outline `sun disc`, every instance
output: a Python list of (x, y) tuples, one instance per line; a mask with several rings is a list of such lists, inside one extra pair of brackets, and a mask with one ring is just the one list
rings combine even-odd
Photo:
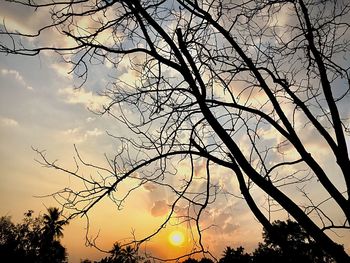
[(174, 231), (170, 233), (169, 238), (170, 243), (174, 246), (179, 246), (183, 244), (185, 240), (184, 234), (182, 232), (178, 231)]

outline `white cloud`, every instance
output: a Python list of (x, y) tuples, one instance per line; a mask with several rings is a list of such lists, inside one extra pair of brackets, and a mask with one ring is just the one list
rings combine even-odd
[(6, 26), (9, 31), (13, 31), (15, 30), (20, 31), (23, 33), (35, 33), (39, 27), (40, 28), (43, 21), (49, 21), (50, 13), (48, 8), (43, 8), (37, 9), (31, 8), (31, 9), (23, 5), (15, 5), (11, 3), (4, 1), (0, 1), (0, 16), (1, 20)]
[(61, 77), (66, 78), (70, 80), (74, 79), (73, 78), (73, 74), (69, 74), (69, 73), (71, 70), (71, 65), (68, 63), (55, 63), (50, 65), (50, 67)]
[(33, 88), (27, 84), (23, 77), (18, 71), (14, 70), (5, 69), (1, 69), (1, 71), (0, 71), (2, 75), (7, 76), (13, 77), (16, 81), (27, 89), (29, 90), (33, 90)]
[(66, 103), (71, 104), (81, 104), (88, 108), (92, 110), (96, 110), (101, 109), (103, 105), (107, 104), (109, 101), (108, 97), (98, 95), (93, 93), (92, 91), (87, 91), (83, 88), (77, 89), (70, 87), (66, 88), (60, 89), (59, 88), (58, 93), (63, 99)]
[(102, 131), (97, 128), (92, 129), (94, 130), (89, 130), (85, 132), (85, 136), (90, 137), (92, 136), (95, 137), (99, 136), (103, 134), (103, 131)]
[(74, 142), (75, 143), (81, 143), (87, 140), (88, 138), (93, 137), (97, 137), (105, 133), (97, 128), (95, 128), (91, 130), (87, 130), (85, 131), (81, 129), (83, 128), (77, 127), (76, 128), (68, 129), (61, 132), (66, 138)]
[(88, 123), (95, 121), (95, 118), (93, 117), (88, 117), (86, 120), (87, 124)]
[(10, 127), (14, 127), (19, 126), (19, 123), (15, 120), (10, 118), (0, 117), (0, 126)]
[(73, 129), (69, 129), (62, 132), (64, 135), (73, 135), (78, 133), (80, 129), (79, 128), (75, 128)]

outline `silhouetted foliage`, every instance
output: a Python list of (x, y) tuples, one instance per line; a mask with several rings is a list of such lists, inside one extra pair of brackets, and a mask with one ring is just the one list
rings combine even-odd
[[(284, 221), (277, 220), (272, 223), (272, 226), (275, 233), (279, 233), (279, 237), (274, 236), (269, 232), (264, 229), (262, 234), (263, 238), (263, 242), (258, 244), (258, 247), (251, 253), (246, 253), (244, 247), (240, 246), (236, 248), (228, 246), (224, 249), (222, 257), (217, 261), (220, 263), (328, 263), (335, 262), (331, 257), (321, 250), (308, 234), (302, 229), (298, 223), (290, 220)], [(113, 245), (113, 249), (110, 251), (111, 255), (102, 259), (96, 263), (127, 263), (131, 262), (136, 263), (143, 262), (147, 262), (143, 257), (137, 256), (137, 251), (129, 246), (122, 248), (118, 242)], [(206, 257), (199, 259), (189, 257), (181, 263), (213, 263), (212, 259)]]
[(42, 229), (42, 236), (41, 243), (42, 253), (41, 257), (44, 262), (60, 262), (64, 261), (66, 256), (65, 248), (59, 243), (59, 238), (63, 237), (63, 226), (69, 222), (60, 219), (61, 214), (57, 208), (47, 208), (47, 214), (43, 214), (43, 223), (44, 225)]
[[(263, 242), (258, 244), (258, 248), (255, 249), (253, 253), (249, 254), (244, 252), (244, 248), (241, 246), (235, 249), (230, 247), (226, 248), (223, 253), (223, 257), (219, 261), (219, 263), (228, 263), (232, 262), (243, 263), (250, 263), (248, 262), (257, 263), (279, 263), (283, 262), (296, 263), (300, 263), (304, 262), (311, 263), (324, 263), (335, 262), (332, 258), (319, 248), (309, 235), (302, 229), (298, 223), (290, 220), (282, 221), (278, 220), (272, 223), (273, 231), (268, 233), (264, 228), (263, 233)], [(274, 235), (270, 233), (278, 233), (278, 235)]]
[(48, 213), (43, 216), (44, 225), (43, 232), (44, 236), (51, 240), (56, 240), (63, 236), (63, 226), (67, 224), (67, 220), (60, 220), (61, 215), (58, 209), (59, 208), (53, 208), (51, 207), (47, 209)]
[(209, 258), (203, 257), (205, 258), (201, 258), (199, 262), (200, 263), (214, 263), (213, 260), (212, 260)]
[(125, 247), (121, 247), (120, 243), (117, 242), (113, 244), (113, 247), (111, 251), (110, 249), (110, 256), (104, 258), (97, 262), (98, 263), (132, 263), (141, 262), (145, 259), (144, 258), (138, 255), (138, 251), (129, 245)]
[(221, 258), (219, 262), (222, 263), (228, 263), (233, 262), (242, 263), (246, 263), (250, 262), (251, 258), (252, 257), (248, 254), (244, 252), (244, 248), (241, 246), (235, 249), (234, 249), (230, 247), (226, 247), (223, 254), (224, 254), (222, 258)]
[[(203, 244), (201, 222), (202, 216), (215, 205), (218, 194), (231, 191), (221, 186), (224, 177), (239, 186), (233, 192), (240, 192), (255, 217), (271, 235), (278, 239), (270, 220), (272, 213), (283, 211), (299, 223), (318, 245), (339, 262), (349, 263), (349, 255), (327, 231), (350, 231), (350, 160), (348, 151), (349, 117), (348, 110), (350, 87), (349, 54), (350, 48), (350, 2), (346, 0), (262, 0), (250, 1), (186, 0), (71, 0), (49, 0), (45, 1), (9, 0), (29, 11), (46, 13), (51, 19), (40, 21), (34, 32), (21, 31), (16, 24), (12, 30), (4, 25), (0, 29), (0, 52), (32, 56), (49, 51), (60, 53), (64, 61), (71, 64), (72, 70), (83, 84), (87, 81), (90, 67), (100, 63), (106, 75), (113, 74), (103, 94), (109, 100), (98, 113), (114, 117), (118, 127), (126, 127), (127, 131), (111, 135), (120, 146), (112, 157), (107, 157), (105, 165), (87, 163), (76, 150), (77, 170), (70, 171), (52, 161), (41, 151), (37, 150), (43, 165), (68, 173), (82, 183), (55, 193), (64, 199), (74, 216), (87, 215), (95, 205), (105, 198), (110, 198), (120, 209), (130, 194), (136, 190), (131, 182), (138, 180), (140, 187), (150, 183), (164, 188), (173, 195), (168, 216), (148, 235), (135, 240), (139, 244), (146, 242), (177, 217), (175, 208), (184, 205), (189, 208), (186, 223), (196, 227), (198, 239), (196, 252), (208, 252)], [(261, 251), (287, 251), (292, 241), (279, 240), (282, 250), (278, 250), (272, 243), (266, 247), (261, 247)], [(200, 178), (195, 179), (196, 169), (195, 161), (204, 161), (207, 166)], [(179, 162), (190, 168), (190, 172), (183, 173), (176, 167)], [(214, 176), (218, 167), (225, 167), (225, 175)], [(48, 33), (61, 36), (63, 41), (46, 37)], [(129, 73), (132, 81), (123, 80), (124, 73)], [(88, 173), (81, 166), (87, 167), (94, 172)], [(264, 194), (267, 198), (262, 202), (259, 194)]]
[(110, 251), (111, 255), (109, 259), (110, 259), (110, 262), (116, 262), (114, 263), (121, 262), (119, 263), (123, 262), (123, 255), (124, 257), (122, 249), (119, 243), (115, 243), (113, 246), (113, 249)]
[[(43, 216), (33, 217), (33, 211), (30, 210), (24, 214), (24, 218), (22, 222), (17, 224), (14, 224), (9, 216), (4, 216), (0, 218), (0, 261), (5, 262), (48, 263), (60, 263), (67, 262), (67, 256), (66, 249), (60, 243), (59, 238), (63, 236), (62, 226), (66, 224), (66, 221), (60, 219), (60, 214), (57, 208), (49, 208), (48, 213)], [(48, 231), (49, 228), (56, 229), (56, 232)]]
[[(278, 233), (278, 237), (277, 237), (268, 232), (264, 229), (262, 234), (263, 236), (263, 242), (259, 244), (257, 248), (251, 253), (246, 253), (244, 248), (241, 246), (234, 248), (227, 246), (223, 252), (223, 256), (219, 259), (219, 263), (279, 263), (283, 262), (294, 263), (329, 263), (334, 261), (331, 257), (321, 250), (308, 234), (302, 229), (298, 223), (290, 220), (282, 221), (278, 220), (272, 223), (274, 233)], [(185, 263), (212, 262), (212, 260), (203, 257), (199, 262), (197, 259), (189, 258), (182, 262)]]
[(181, 263), (198, 263), (199, 261), (197, 259), (189, 257), (190, 258), (188, 258)]
[(291, 220), (283, 221), (276, 220), (272, 225), (275, 231), (273, 232), (278, 234), (273, 236), (272, 232), (267, 232), (264, 228), (263, 235), (264, 243), (259, 243), (259, 247), (254, 252), (254, 262), (313, 262), (317, 263), (324, 262), (333, 262), (332, 258), (319, 248), (319, 247), (316, 243), (299, 224)]

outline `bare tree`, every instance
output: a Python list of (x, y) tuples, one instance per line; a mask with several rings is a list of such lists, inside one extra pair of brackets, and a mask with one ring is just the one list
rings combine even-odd
[[(68, 0), (43, 1), (7, 0), (34, 9), (42, 8), (50, 11), (52, 21), (33, 34), (10, 31), (2, 27), (1, 51), (9, 54), (36, 55), (45, 50), (58, 51), (73, 67), (73, 72), (85, 83), (91, 63), (111, 64), (116, 70), (115, 79), (104, 93), (111, 101), (100, 113), (112, 115), (118, 122), (123, 123), (134, 136), (111, 135), (123, 145), (113, 159), (107, 158), (108, 167), (101, 167), (85, 162), (77, 150), (77, 161), (98, 171), (96, 177), (84, 177), (79, 170), (70, 171), (58, 166), (39, 151), (44, 165), (72, 174), (85, 183), (83, 189), (65, 189), (54, 195), (65, 200), (64, 207), (76, 209), (74, 214), (87, 214), (102, 198), (110, 198), (120, 207), (132, 191), (145, 184), (154, 183), (169, 189), (175, 196), (168, 216), (154, 233), (135, 243), (140, 244), (155, 235), (174, 217), (193, 224), (197, 229), (199, 251), (206, 252), (202, 244), (201, 216), (209, 204), (213, 203), (221, 188), (212, 173), (218, 166), (225, 167), (238, 182), (241, 193), (254, 215), (268, 231), (273, 232), (270, 219), (276, 211), (284, 211), (296, 220), (318, 244), (338, 262), (349, 262), (349, 257), (342, 246), (338, 244), (328, 235), (329, 231), (349, 230), (350, 208), (350, 163), (346, 141), (349, 94), (349, 15), (350, 5), (349, 1), (275, 0), (221, 0), (217, 1), (183, 0)], [(74, 44), (49, 43), (41, 37), (48, 31), (58, 33), (66, 39), (74, 40)], [(197, 187), (194, 162), (199, 158), (206, 160), (205, 172), (201, 177), (204, 187)], [(134, 72), (135, 82), (127, 83), (117, 79), (118, 69), (126, 65)], [(184, 175), (175, 168), (179, 162), (187, 162), (192, 169), (189, 174)], [(119, 186), (130, 180), (137, 183), (125, 193), (118, 193)], [(324, 192), (322, 199), (309, 196), (310, 186)], [(267, 207), (256, 202), (256, 193), (264, 193), (267, 197)], [(180, 204), (186, 204), (189, 212), (186, 216), (177, 214), (176, 210)], [(338, 209), (342, 223), (327, 209), (328, 205)], [(38, 40), (27, 43), (26, 38)]]

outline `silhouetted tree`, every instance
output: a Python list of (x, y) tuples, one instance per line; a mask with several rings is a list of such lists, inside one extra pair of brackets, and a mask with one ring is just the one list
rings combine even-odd
[(244, 248), (241, 246), (235, 249), (234, 249), (230, 247), (226, 247), (226, 248), (224, 251), (223, 256), (219, 261), (219, 263), (228, 263), (233, 262), (242, 263), (246, 263), (251, 262), (251, 256), (248, 254), (244, 252)]
[(10, 260), (17, 261), (17, 262), (25, 256), (23, 250), (19, 247), (19, 243), (17, 239), (17, 233), (15, 225), (11, 222), (11, 220), (9, 216), (4, 216), (0, 218), (0, 259), (5, 262), (10, 262)]
[(274, 263), (284, 262), (282, 261), (282, 257), (280, 251), (274, 249), (265, 245), (266, 244), (259, 243), (258, 247), (253, 253), (253, 262), (261, 263), (265, 262)]
[(272, 224), (275, 232), (279, 233), (279, 239), (265, 230), (263, 232), (264, 243), (259, 243), (259, 247), (254, 252), (254, 262), (291, 262), (295, 263), (302, 262), (313, 262), (317, 263), (326, 262), (333, 262), (332, 258), (319, 248), (316, 243), (300, 226), (299, 224), (290, 220), (284, 221), (277, 220)]
[[(111, 135), (122, 145), (113, 158), (108, 158), (105, 168), (84, 161), (77, 150), (77, 161), (96, 171), (97, 177), (88, 176), (77, 167), (77, 171), (67, 171), (38, 151), (44, 165), (69, 173), (82, 182), (83, 189), (65, 189), (57, 193), (60, 197), (67, 196), (67, 207), (74, 207), (74, 214), (85, 214), (104, 198), (111, 198), (119, 208), (134, 189), (134, 183), (127, 183), (138, 179), (139, 187), (150, 182), (169, 189), (174, 196), (170, 213), (153, 233), (135, 242), (142, 243), (157, 234), (175, 216), (175, 208), (186, 202), (196, 213), (188, 215), (186, 222), (196, 227), (198, 234), (198, 251), (205, 251), (202, 241), (200, 220), (203, 213), (214, 202), (219, 191), (220, 179), (211, 175), (217, 166), (225, 167), (237, 182), (241, 193), (254, 215), (274, 238), (279, 238), (269, 219), (282, 210), (295, 219), (320, 247), (340, 262), (349, 262), (349, 257), (340, 244), (325, 232), (350, 229), (350, 162), (346, 138), (349, 126), (347, 111), (350, 87), (349, 68), (349, 24), (350, 3), (346, 0), (321, 1), (307, 0), (208, 1), (174, 0), (110, 0), (106, 1), (74, 0), (70, 1), (58, 0), (38, 1), (8, 0), (37, 12), (41, 10), (48, 11), (52, 19), (34, 34), (10, 32), (3, 25), (0, 51), (10, 54), (35, 55), (48, 50), (60, 52), (83, 83), (87, 80), (89, 64), (103, 63), (122, 73), (128, 69), (137, 80), (124, 81), (112, 76), (111, 83), (103, 94), (111, 100), (99, 113), (111, 115), (130, 132), (124, 135)], [(194, 180), (196, 163), (200, 159), (205, 160), (206, 166), (201, 178)], [(176, 167), (180, 161), (192, 168), (189, 174), (179, 173)], [(259, 197), (255, 193), (266, 194), (266, 207), (262, 207)], [(46, 32), (60, 34), (65, 41), (58, 37), (44, 38)], [(335, 215), (324, 207), (334, 207), (339, 213)], [(118, 188), (131, 190), (118, 196)], [(314, 190), (325, 195), (309, 195)], [(200, 179), (203, 188), (196, 187)], [(90, 27), (82, 28), (88, 21)], [(192, 189), (200, 189), (194, 195)]]
[(198, 263), (199, 261), (197, 259), (189, 257), (190, 258), (188, 258), (181, 263)]
[(201, 258), (199, 261), (199, 263), (214, 263), (213, 260), (212, 260), (209, 258), (203, 257), (205, 258)]
[(98, 261), (94, 261), (94, 263), (108, 263), (113, 262), (111, 258), (112, 257), (104, 257), (102, 258)]
[[(67, 262), (67, 255), (66, 250), (60, 243), (59, 238), (48, 241), (47, 233), (45, 231), (46, 224), (44, 218), (40, 216), (35, 218), (33, 216), (33, 211), (30, 210), (24, 214), (25, 216), (22, 223), (16, 224), (12, 223), (10, 217), (0, 217), (0, 260), (3, 262), (15, 262), (38, 263), (62, 263)], [(62, 230), (61, 228), (60, 237), (62, 234)]]
[(12, 223), (10, 217), (2, 217), (0, 221), (1, 241), (1, 254), (0, 258), (7, 262), (38, 262), (38, 258), (40, 257), (41, 233), (41, 225), (42, 221), (40, 217), (36, 218), (31, 217), (34, 211), (30, 210), (24, 214), (24, 218), (22, 222), (16, 225)]
[(44, 236), (47, 236), (51, 241), (56, 240), (62, 237), (63, 237), (63, 226), (69, 223), (65, 220), (60, 220), (61, 214), (57, 207), (51, 207), (47, 209), (47, 214), (43, 215), (44, 226), (43, 231)]
[(109, 252), (111, 255), (107, 257), (101, 259), (98, 263), (134, 263), (141, 262), (145, 259), (144, 258), (138, 255), (138, 251), (129, 245), (123, 248), (120, 244), (121, 243), (117, 242), (113, 244), (113, 248)]
[(43, 223), (44, 225), (42, 229), (41, 251), (41, 255), (43, 262), (64, 262), (67, 256), (65, 248), (60, 244), (59, 240), (63, 235), (63, 226), (69, 223), (65, 220), (61, 219), (61, 214), (58, 208), (51, 207), (47, 209), (47, 213), (43, 215)]
[(135, 250), (130, 246), (126, 246), (123, 250), (123, 262), (126, 263), (136, 263), (137, 261), (137, 254)]
[(62, 246), (59, 240), (63, 235), (63, 226), (69, 223), (65, 220), (61, 220), (61, 214), (57, 208), (53, 208), (51, 207), (47, 209), (47, 213), (44, 214), (42, 218), (41, 239), (40, 256), (42, 262), (52, 262), (54, 263), (65, 262), (67, 257), (66, 253), (66, 249)]
[(110, 259), (111, 261), (109, 262), (122, 263), (124, 262), (124, 253), (122, 248), (118, 242), (117, 242), (113, 244), (113, 247), (111, 251), (110, 252), (111, 254)]

